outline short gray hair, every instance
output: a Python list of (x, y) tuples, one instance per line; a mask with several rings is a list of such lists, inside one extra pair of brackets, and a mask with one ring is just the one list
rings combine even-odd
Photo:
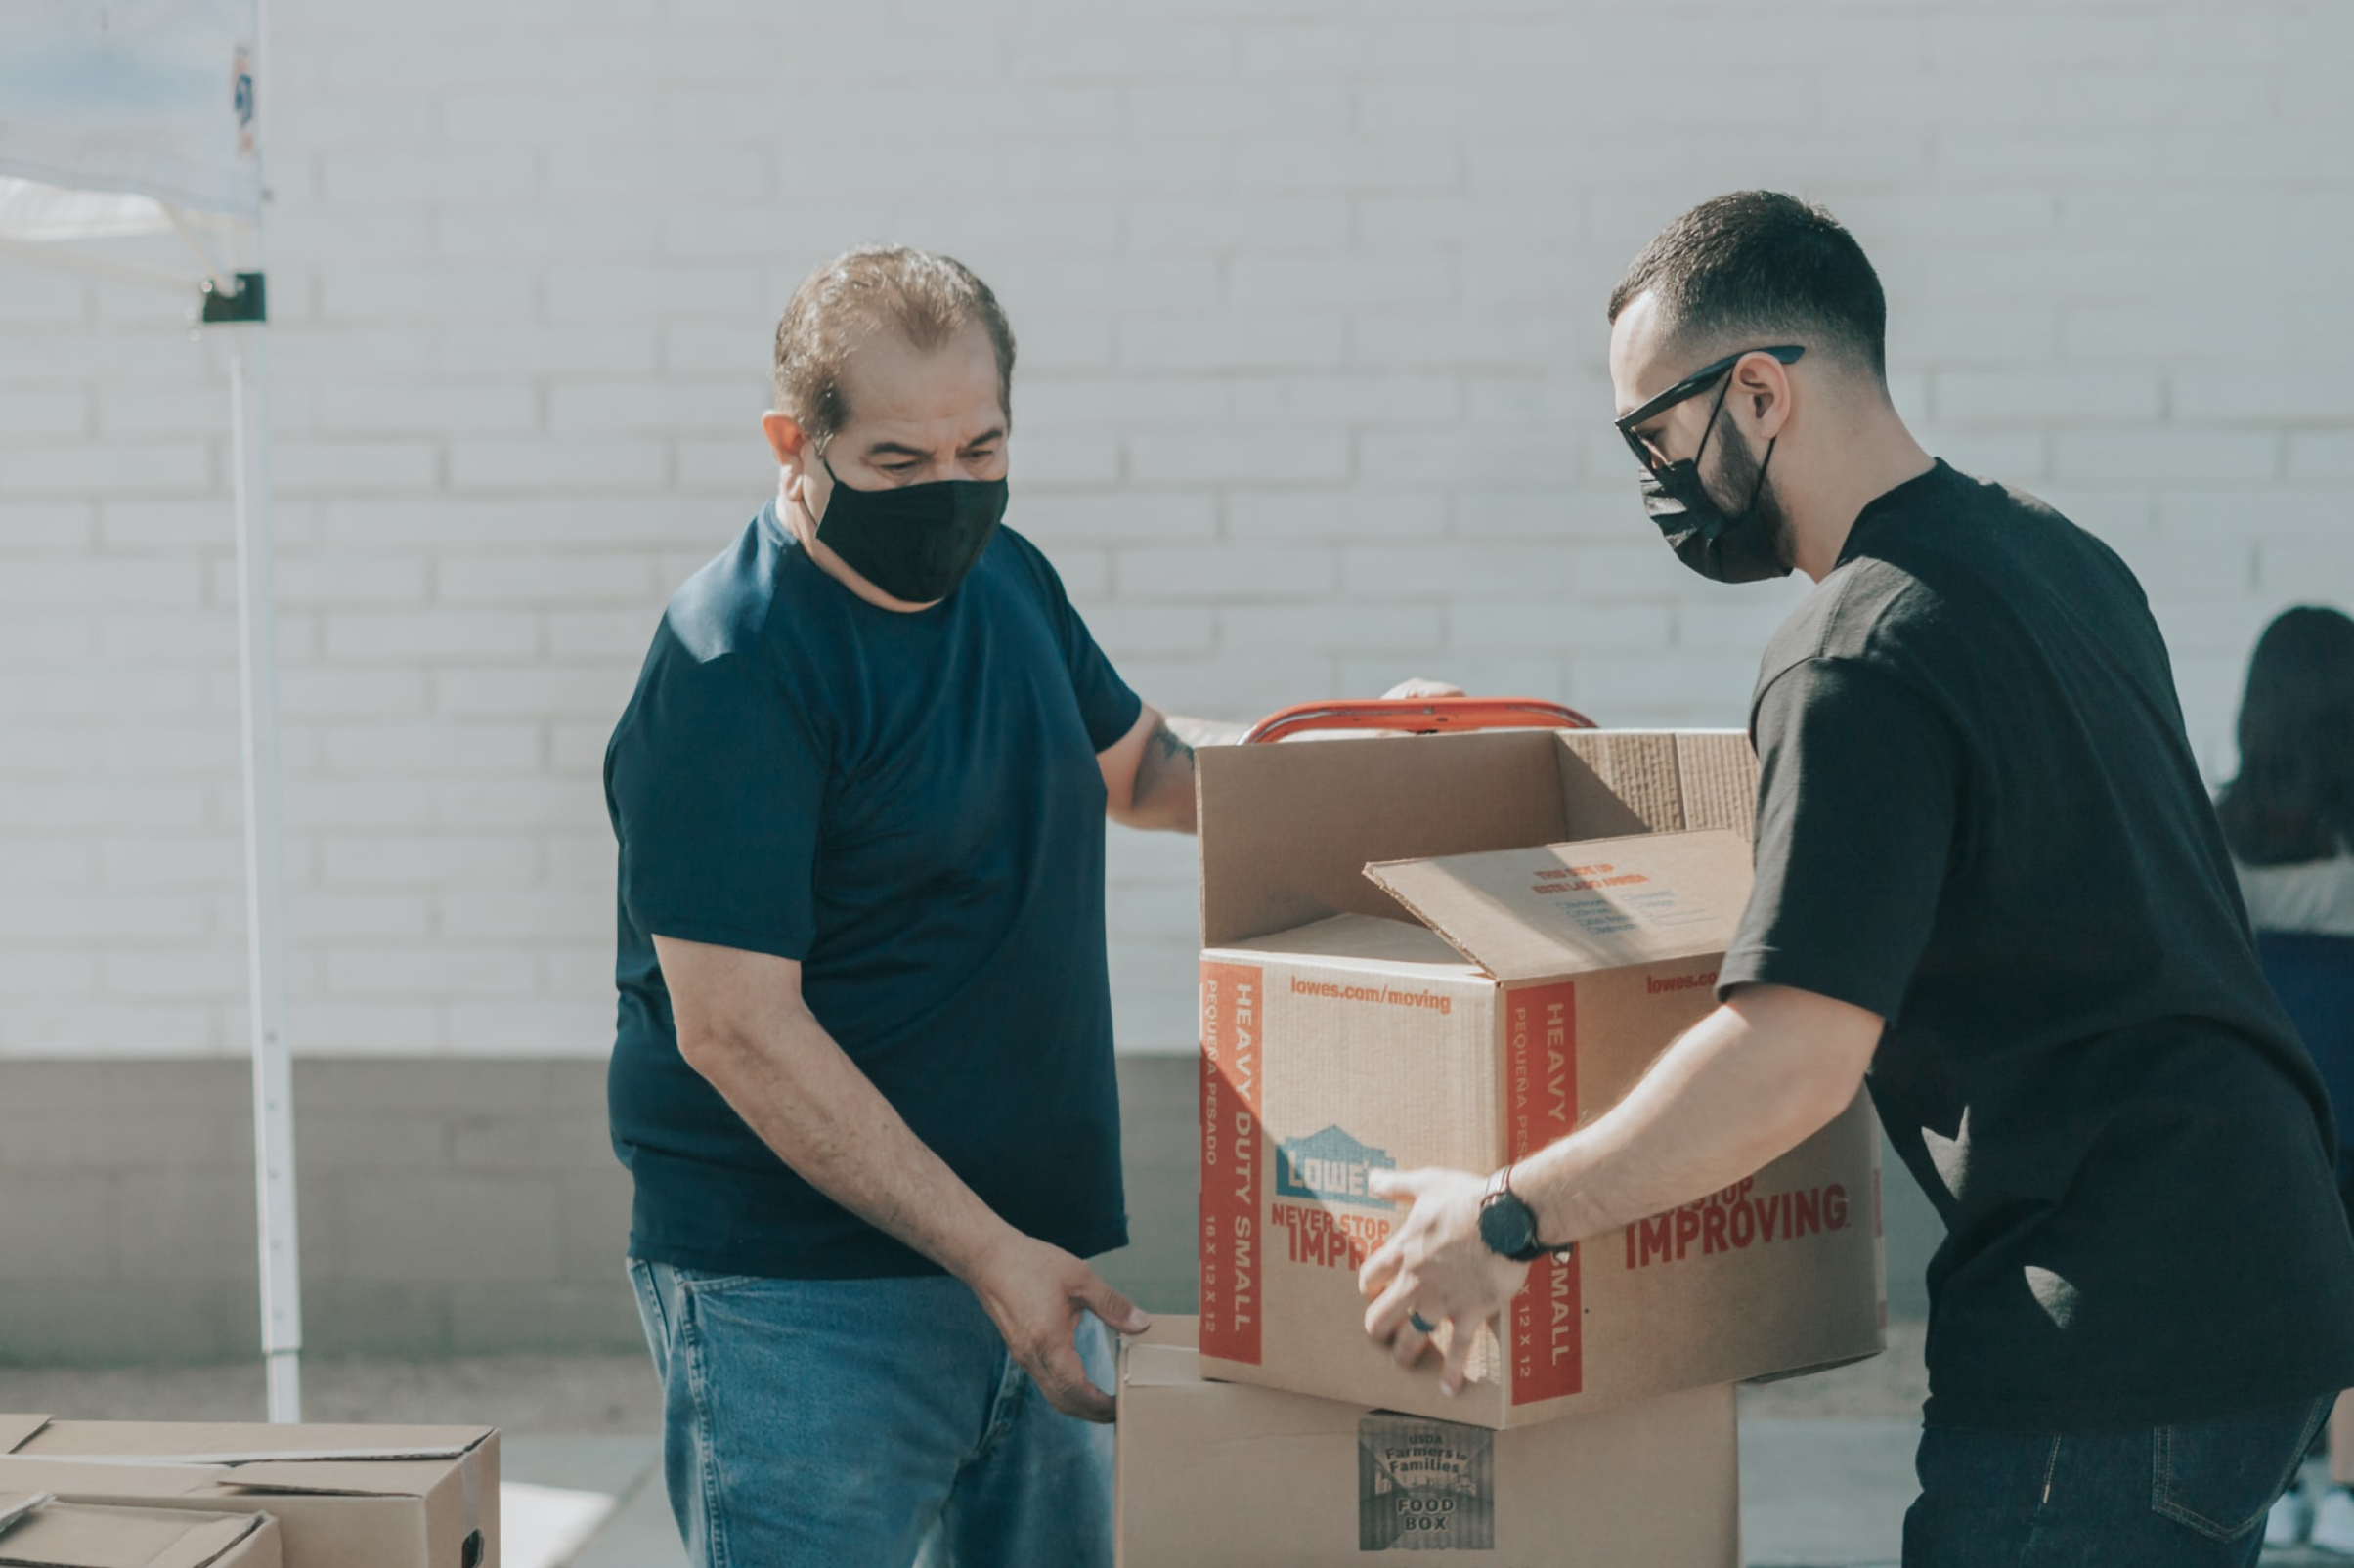
[(873, 245), (850, 249), (814, 271), (798, 287), (775, 328), (773, 370), (777, 410), (795, 418), (822, 447), (850, 418), (840, 381), (850, 351), (864, 334), (883, 329), (894, 331), (920, 350), (937, 349), (976, 321), (985, 328), (996, 355), (1001, 404), (1011, 420), (1010, 386), (1016, 352), (1013, 330), (993, 292), (968, 267), (952, 258), (902, 246)]

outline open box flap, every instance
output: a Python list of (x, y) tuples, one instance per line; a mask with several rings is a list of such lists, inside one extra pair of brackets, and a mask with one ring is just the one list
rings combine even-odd
[(46, 1491), (73, 1501), (99, 1498), (143, 1499), (181, 1499), (207, 1495), (228, 1481), (231, 1473), (226, 1467), (174, 1465), (15, 1456), (0, 1457), (0, 1492)]
[(1752, 849), (1736, 832), (1712, 831), (1657, 834), (1370, 865), (1364, 874), (1467, 957), (1506, 983), (1722, 953), (1729, 946), (1748, 897), (1752, 876)]
[(1681, 827), (1688, 832), (1723, 828), (1754, 844), (1759, 762), (1747, 732), (1737, 730), (1677, 732)]
[(0, 1489), (0, 1533), (27, 1514), (52, 1501), (52, 1495), (47, 1493), (22, 1493)]
[(258, 1517), (186, 1513), (174, 1510), (51, 1504), (0, 1530), (0, 1564), (7, 1568), (206, 1568), (267, 1524)]
[(19, 1458), (68, 1458), (89, 1461), (168, 1464), (240, 1464), (268, 1460), (370, 1460), (455, 1459), (488, 1438), (491, 1428), (474, 1426), (282, 1425), (248, 1423), (52, 1421), (14, 1451)]
[(1349, 742), (1204, 748), (1198, 757), (1202, 944), (1219, 948), (1347, 913), (1397, 918), (1397, 905), (1360, 873), (1367, 862), (1435, 857), (1643, 833), (1723, 829), (1747, 838), (1753, 833), (1756, 759), (1742, 731), (1553, 731), (1524, 730)]
[(1746, 733), (1734, 730), (1631, 731), (1565, 731), (1557, 736), (1564, 832), (1548, 837), (1564, 841), (1653, 832), (1696, 831), (1721, 828), (1753, 838), (1757, 762)]
[(1519, 732), (1204, 748), (1198, 754), (1203, 945), (1219, 947), (1346, 913), (1398, 918), (1396, 905), (1360, 874), (1367, 860), (1440, 855), (1563, 839), (1557, 744), (1545, 732)]
[(226, 1474), (225, 1484), (245, 1492), (364, 1496), (425, 1497), (449, 1472), (449, 1460), (292, 1460), (281, 1459), (237, 1464)]
[(52, 1416), (40, 1414), (0, 1414), (0, 1455), (16, 1450), (50, 1424)]

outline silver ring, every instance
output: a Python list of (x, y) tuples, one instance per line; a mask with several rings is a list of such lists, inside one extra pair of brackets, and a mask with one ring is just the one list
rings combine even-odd
[(1414, 1328), (1425, 1335), (1434, 1334), (1438, 1326), (1428, 1321), (1417, 1311), (1410, 1311), (1409, 1322)]

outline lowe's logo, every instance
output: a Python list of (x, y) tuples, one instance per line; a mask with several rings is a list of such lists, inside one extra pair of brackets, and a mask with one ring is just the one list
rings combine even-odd
[(1364, 1144), (1333, 1124), (1308, 1137), (1284, 1140), (1279, 1149), (1276, 1188), (1281, 1196), (1386, 1207), (1384, 1200), (1370, 1196), (1367, 1183), (1370, 1170), (1397, 1168), (1395, 1161), (1386, 1152)]

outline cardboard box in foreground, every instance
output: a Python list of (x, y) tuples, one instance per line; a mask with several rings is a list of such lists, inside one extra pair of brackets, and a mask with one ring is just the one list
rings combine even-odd
[(1203, 882), (1201, 1294), (1203, 1371), (1210, 1376), (1504, 1429), (1665, 1393), (1860, 1359), (1885, 1344), (1876, 1126), (1864, 1098), (1791, 1154), (1724, 1192), (1587, 1243), (1566, 1264), (1542, 1259), (1497, 1329), (1482, 1329), (1462, 1395), (1440, 1395), (1434, 1366), (1405, 1372), (1365, 1337), (1355, 1272), (1388, 1235), (1398, 1212), (1366, 1192), (1371, 1169), (1443, 1166), (1484, 1173), (1541, 1148), (1616, 1104), (1676, 1035), (1715, 1007), (1715, 977), (1749, 893), (1755, 759), (1739, 734), (1523, 732), (1371, 743), (1216, 749), (1200, 759)]
[(1162, 1317), (1149, 1335), (1124, 1346), (1118, 1394), (1116, 1562), (1119, 1568), (1197, 1568), (1206, 1562), (1262, 1568), (1322, 1568), (1368, 1562), (1372, 1553), (1415, 1552), (1417, 1562), (1481, 1564), (1495, 1568), (1733, 1568), (1740, 1562), (1735, 1398), (1729, 1385), (1687, 1390), (1621, 1409), (1506, 1432), (1388, 1413), (1262, 1388), (1204, 1381), (1192, 1345), (1193, 1320)]
[(0, 1415), (0, 1494), (49, 1493), (67, 1503), (274, 1516), (282, 1532), (284, 1568), (499, 1568), (499, 1434), (492, 1428), (58, 1421), (42, 1415)]
[(10, 1496), (0, 1492), (0, 1568), (282, 1568), (281, 1532), (269, 1516), (61, 1503), (45, 1494)]

